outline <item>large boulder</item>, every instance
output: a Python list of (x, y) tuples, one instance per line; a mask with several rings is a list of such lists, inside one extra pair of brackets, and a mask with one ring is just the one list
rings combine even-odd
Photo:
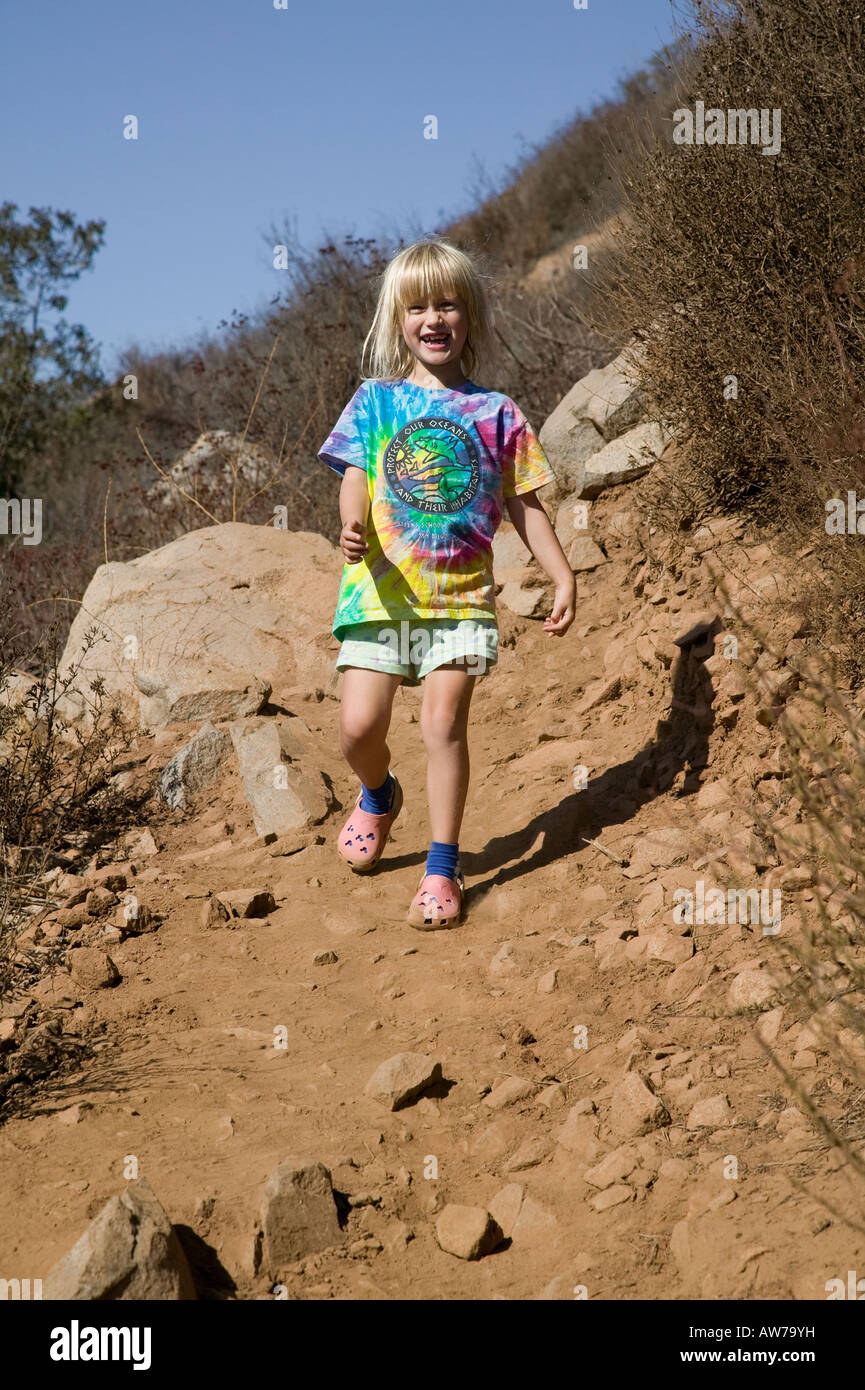
[[(320, 535), (242, 523), (226, 523), (191, 532), (130, 562), (113, 562), (100, 567), (88, 587), (71, 630), (61, 665), (61, 678), (77, 666), (75, 685), (90, 701), (89, 681), (101, 675), (107, 691), (138, 711), (139, 719), (151, 728), (181, 719), (197, 720), (239, 718), (258, 712), (272, 691), (274, 703), (283, 703), (286, 691), (299, 685), (336, 689), (334, 641), (330, 632), (341, 572), (340, 552)], [(85, 634), (94, 627), (99, 631), (95, 643), (86, 651)]]

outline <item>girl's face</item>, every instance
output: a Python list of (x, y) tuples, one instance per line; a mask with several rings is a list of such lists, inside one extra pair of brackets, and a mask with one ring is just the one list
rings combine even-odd
[(414, 357), (433, 372), (445, 365), (458, 370), (468, 331), (468, 320), (465, 303), (458, 297), (453, 295), (414, 301), (407, 308), (404, 314), (402, 328), (405, 340)]

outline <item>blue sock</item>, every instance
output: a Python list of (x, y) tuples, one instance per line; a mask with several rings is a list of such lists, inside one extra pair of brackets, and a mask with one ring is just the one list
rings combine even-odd
[(428, 854), (426, 868), (426, 874), (439, 874), (456, 882), (459, 859), (458, 850), (458, 843), (438, 842), (432, 840)]
[(389, 811), (393, 802), (394, 780), (389, 772), (384, 782), (380, 787), (372, 789), (361, 783), (363, 790), (359, 808), (373, 814), (383, 815)]

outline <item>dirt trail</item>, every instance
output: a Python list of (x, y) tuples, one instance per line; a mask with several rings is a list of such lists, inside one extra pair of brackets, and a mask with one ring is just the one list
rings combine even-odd
[[(825, 1280), (865, 1264), (864, 1244), (791, 1186), (791, 1177), (848, 1207), (850, 1190), (831, 1152), (796, 1110), (755, 1037), (755, 1017), (728, 1007), (729, 981), (772, 947), (756, 926), (695, 927), (695, 954), (649, 959), (645, 942), (672, 921), (671, 894), (701, 877), (693, 864), (731, 828), (749, 830), (740, 769), (762, 758), (765, 788), (784, 806), (769, 732), (747, 718), (701, 730), (691, 716), (708, 681), (702, 662), (669, 646), (678, 615), (711, 596), (700, 554), (667, 580), (663, 603), (635, 581), (641, 558), (626, 534), (613, 541), (623, 489), (593, 507), (594, 534), (605, 541), (610, 562), (578, 580), (578, 621), (563, 641), (502, 610), (500, 664), (476, 686), (470, 737), (472, 779), (460, 845), (468, 889), (465, 919), (456, 931), (419, 934), (403, 920), (424, 863), (428, 832), (418, 690), (397, 692), (389, 744), (407, 799), (379, 871), (353, 877), (336, 856), (334, 842), (358, 787), (336, 750), (337, 701), (311, 694), (291, 709), (334, 750), (325, 767), (340, 805), (298, 853), (273, 857), (255, 834), (236, 773), (229, 770), (189, 816), (153, 812), (158, 854), (136, 859), (138, 893), (164, 919), (158, 929), (110, 948), (123, 980), (64, 1013), (64, 1028), (97, 1038), (96, 1051), (80, 1072), (42, 1087), (29, 1110), (1, 1128), (0, 1268), (43, 1277), (130, 1173), (131, 1155), (175, 1224), (192, 1230), (218, 1259), (198, 1279), (210, 1296), (270, 1297), (271, 1280), (253, 1269), (253, 1231), (264, 1183), (278, 1160), (295, 1153), (325, 1162), (337, 1191), (353, 1196), (344, 1248), (309, 1257), (285, 1276), (290, 1298), (571, 1299), (578, 1285), (592, 1298), (822, 1298)], [(438, 1249), (434, 1216), (447, 1201), (484, 1206), (509, 1183), (524, 1189), (512, 1238), (494, 1254), (468, 1264)], [(425, 1097), (393, 1115), (362, 1093), (380, 1062), (403, 1049), (428, 1053), (442, 1061), (444, 1081)], [(647, 1079), (671, 1119), (641, 1135), (621, 1128), (609, 1091), (631, 1074)], [(200, 914), (209, 892), (270, 887), (278, 907), (269, 917), (204, 928)], [(635, 874), (585, 841), (586, 835), (635, 867), (647, 831), (676, 831), (669, 859)], [(812, 1093), (841, 1105), (843, 1084), (820, 1052), (808, 1074)], [(531, 1094), (499, 1110), (487, 1103), (493, 1088), (510, 1075), (532, 1082)], [(786, 1012), (762, 1014), (796, 1055), (794, 1029), (805, 1021)], [(177, 727), (159, 741), (154, 770), (195, 730)], [(706, 1125), (686, 1127), (696, 1103), (723, 1095)], [(577, 766), (588, 768), (588, 788), (574, 789)], [(329, 948), (339, 959), (321, 966), (312, 957)], [(611, 1152), (613, 1179), (594, 1171)], [(717, 796), (697, 791), (701, 779), (723, 789)], [(283, 1027), (288, 1046), (274, 1047), (274, 1030)], [(632, 520), (639, 491), (626, 494)], [(584, 1026), (588, 1049), (573, 1045)]]

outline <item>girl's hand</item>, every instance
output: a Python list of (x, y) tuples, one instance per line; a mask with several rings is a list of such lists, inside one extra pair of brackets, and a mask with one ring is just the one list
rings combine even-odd
[(563, 636), (574, 620), (575, 614), (576, 592), (575, 582), (558, 585), (555, 590), (554, 606), (551, 613), (545, 620), (543, 626), (547, 635)]
[(366, 538), (367, 526), (358, 519), (344, 524), (340, 537), (340, 546), (348, 564), (358, 563), (369, 548)]

